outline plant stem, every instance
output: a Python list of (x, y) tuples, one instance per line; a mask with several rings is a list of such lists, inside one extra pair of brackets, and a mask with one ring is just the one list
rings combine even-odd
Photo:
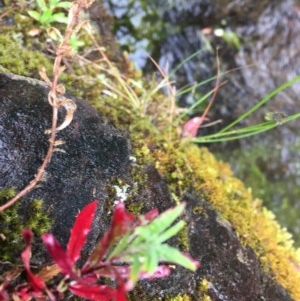
[(52, 119), (51, 132), (49, 142), (49, 146), (45, 157), (42, 164), (39, 168), (35, 177), (31, 182), (14, 197), (10, 200), (0, 207), (0, 212), (1, 212), (8, 208), (18, 201), (22, 197), (31, 191), (38, 183), (41, 180), (45, 170), (51, 159), (55, 146), (57, 124), (58, 114), (58, 109), (60, 105), (59, 100), (57, 96), (57, 91), (58, 80), (61, 73), (61, 61), (64, 56), (69, 56), (71, 52), (71, 48), (69, 44), (69, 40), (71, 36), (75, 31), (75, 27), (79, 22), (79, 15), (82, 9), (86, 8), (92, 4), (93, 0), (81, 0), (73, 3), (69, 11), (69, 21), (64, 34), (63, 40), (59, 46), (57, 51), (55, 60), (53, 68), (53, 79), (51, 84), (50, 82), (51, 89), (48, 95), (48, 100), (52, 108)]

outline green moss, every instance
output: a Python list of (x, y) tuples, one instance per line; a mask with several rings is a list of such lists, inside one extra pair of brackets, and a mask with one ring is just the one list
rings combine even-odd
[(52, 63), (47, 59), (40, 52), (36, 51), (31, 51), (27, 49), (22, 45), (18, 42), (13, 40), (13, 37), (9, 35), (0, 35), (0, 65), (7, 69), (11, 72), (16, 74), (25, 76), (38, 77), (38, 72), (41, 67), (45, 67), (48, 72), (52, 69)]
[[(246, 148), (242, 150), (230, 150), (230, 156), (227, 154), (217, 154), (222, 159), (226, 159), (233, 167), (235, 174), (242, 180), (245, 185), (254, 188), (252, 190), (254, 198), (262, 199), (264, 205), (275, 213), (280, 223), (292, 231), (297, 246), (300, 246), (300, 221), (298, 215), (300, 209), (300, 205), (298, 201), (298, 197), (300, 193), (300, 188), (298, 184), (298, 175), (296, 170), (286, 173), (286, 163), (281, 165), (280, 175), (278, 175), (278, 171), (274, 170), (273, 162), (282, 162), (282, 148), (280, 145), (274, 146), (267, 137), (262, 141), (252, 144), (251, 148)], [(293, 162), (300, 149), (299, 143), (290, 142), (289, 147), (290, 151), (289, 162)]]
[(273, 274), (277, 281), (287, 289), (295, 300), (299, 300), (300, 296), (300, 289), (298, 285), (300, 282), (300, 276), (296, 268), (300, 261), (300, 251), (293, 248), (293, 242), (290, 234), (284, 229), (280, 227), (272, 213), (265, 208), (261, 206), (261, 201), (253, 199), (250, 189), (247, 189), (241, 181), (232, 176), (231, 172), (227, 165), (218, 161), (209, 153), (207, 149), (200, 149), (192, 145), (185, 148), (188, 161), (188, 163), (195, 172), (193, 182), (198, 184), (195, 188), (199, 191), (204, 192), (214, 206), (222, 215), (226, 219), (230, 221), (237, 233), (243, 243), (250, 246), (257, 254), (267, 271), (270, 267)]
[(209, 288), (210, 284), (210, 282), (205, 278), (203, 278), (200, 283), (199, 288), (199, 292), (201, 299), (201, 301), (211, 301), (210, 295), (209, 297), (207, 294), (207, 292)]
[(144, 206), (141, 202), (140, 204), (131, 204), (128, 206), (128, 210), (133, 213), (133, 214), (137, 216), (140, 215)]
[[(24, 246), (21, 234), (24, 229), (31, 229), (35, 235), (39, 237), (43, 233), (49, 230), (51, 226), (51, 222), (48, 216), (42, 212), (42, 200), (33, 200), (25, 210), (27, 214), (20, 214), (20, 201), (18, 202), (4, 211), (5, 212), (0, 212), (0, 243), (1, 245), (0, 260), (14, 262), (20, 258), (19, 256), (24, 247)], [(3, 204), (15, 195), (15, 191), (9, 188), (7, 189), (0, 190), (0, 205)]]
[(162, 300), (164, 301), (191, 301), (191, 298), (186, 294), (182, 294), (184, 295), (179, 295), (175, 297), (170, 298), (166, 298)]
[(184, 227), (179, 233), (178, 235), (179, 239), (179, 246), (182, 251), (187, 252), (189, 251), (189, 246), (188, 231), (187, 227)]

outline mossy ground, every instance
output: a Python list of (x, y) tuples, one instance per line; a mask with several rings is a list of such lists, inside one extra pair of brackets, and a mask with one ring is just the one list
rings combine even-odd
[[(275, 213), (280, 223), (292, 231), (295, 241), (296, 247), (300, 246), (300, 228), (299, 211), (300, 205), (298, 201), (298, 196), (300, 192), (300, 187), (297, 185), (298, 175), (297, 167), (292, 169), (292, 172), (288, 171), (287, 166), (297, 162), (294, 158), (295, 154), (299, 153), (299, 143), (290, 141), (289, 146), (291, 150), (291, 156), (287, 158), (283, 163), (282, 156), (283, 150), (281, 145), (270, 143), (272, 138), (262, 137), (263, 141), (258, 141), (251, 144), (251, 147), (242, 151), (237, 149), (230, 151), (231, 155), (229, 158), (225, 153), (218, 152), (217, 157), (228, 161), (232, 166), (236, 175), (243, 180), (246, 186), (253, 187), (253, 196), (263, 200), (264, 205)], [(276, 170), (276, 163), (281, 162), (281, 168)]]
[[(22, 231), (25, 229), (31, 229), (35, 236), (39, 237), (43, 233), (47, 232), (51, 227), (51, 220), (42, 210), (42, 206), (43, 202), (40, 200), (33, 200), (28, 206), (26, 212), (31, 213), (23, 215), (23, 218), (20, 218), (19, 212), (19, 203), (16, 204), (8, 209), (4, 212), (0, 212), (0, 242), (1, 248), (0, 257), (0, 261), (8, 261), (16, 263), (20, 260), (20, 252), (24, 249), (24, 245), (22, 237)], [(15, 195), (15, 191), (9, 188), (0, 190), (0, 205), (4, 204), (4, 203)]]
[[(105, 62), (83, 60), (77, 55), (73, 59), (69, 58), (66, 63), (67, 69), (61, 78), (66, 87), (77, 96), (81, 97), (93, 104), (99, 111), (117, 126), (127, 130), (130, 134), (136, 167), (133, 171), (133, 178), (139, 186), (146, 180), (138, 174), (138, 170), (143, 167), (145, 163), (154, 165), (164, 177), (174, 198), (180, 199), (185, 190), (192, 187), (200, 194), (204, 194), (225, 220), (229, 221), (244, 244), (250, 246), (256, 253), (267, 272), (272, 273), (277, 281), (290, 292), (291, 296), (296, 300), (300, 300), (300, 277), (299, 273), (300, 259), (300, 251), (293, 248), (293, 243), (289, 233), (280, 227), (272, 213), (261, 206), (261, 201), (252, 197), (251, 189), (246, 188), (243, 183), (234, 177), (228, 164), (216, 160), (208, 149), (199, 147), (181, 139), (178, 134), (176, 126), (169, 126), (172, 119), (172, 100), (161, 92), (153, 93), (157, 84), (154, 79), (144, 79), (136, 72), (130, 69), (127, 74), (117, 75), (117, 67), (112, 63), (114, 70)], [(28, 28), (23, 28), (19, 25), (7, 27), (4, 33), (0, 35), (0, 64), (14, 73), (27, 76), (38, 77), (38, 71), (42, 66), (46, 67), (46, 71), (50, 76), (53, 58), (39, 42), (39, 38), (27, 38)], [(188, 301), (189, 297), (185, 295), (172, 298), (166, 301)], [(130, 101), (129, 93), (134, 93), (139, 102)], [(132, 193), (131, 198), (138, 198), (138, 193)], [(16, 41), (15, 36), (22, 36), (21, 40)], [(140, 210), (139, 205), (131, 210)], [(15, 14), (15, 18), (22, 16)], [(21, 11), (21, 15), (26, 13)]]

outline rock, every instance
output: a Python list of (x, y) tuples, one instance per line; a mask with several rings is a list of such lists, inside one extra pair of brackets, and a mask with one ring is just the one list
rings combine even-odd
[[(187, 203), (186, 220), (188, 225), (187, 238), (189, 246), (189, 254), (195, 259), (201, 261), (201, 266), (196, 273), (177, 267), (169, 277), (150, 281), (140, 281), (138, 285), (134, 291), (130, 293), (131, 300), (147, 301), (152, 300), (176, 300), (176, 296), (182, 296), (186, 295), (190, 296), (190, 300), (203, 300), (204, 296), (209, 296), (212, 301), (252, 301), (256, 300), (291, 301), (293, 300), (288, 293), (276, 282), (272, 276), (264, 272), (257, 256), (251, 248), (242, 245), (231, 224), (225, 220), (216, 212), (205, 198), (198, 196), (192, 189), (183, 196), (181, 200)], [(149, 178), (155, 179), (156, 191), (166, 192), (166, 185), (161, 177), (159, 177), (154, 169), (150, 167), (146, 173)], [(161, 210), (165, 205), (166, 201), (173, 202), (168, 197), (168, 191), (164, 202), (148, 199), (147, 205), (154, 206)], [(174, 240), (170, 243), (177, 246), (180, 244), (180, 240)], [(158, 193), (158, 199), (163, 198), (164, 193)], [(204, 290), (200, 290), (202, 286), (206, 286)]]
[(233, 301), (276, 300), (292, 300), (288, 293), (277, 283), (274, 280), (272, 276), (265, 274), (256, 254), (249, 247), (242, 245), (235, 233), (233, 228), (230, 222), (222, 218), (211, 206), (206, 200), (189, 191), (182, 199), (188, 204), (187, 211), (187, 218), (189, 225), (190, 255), (194, 258), (200, 259), (202, 264), (195, 277), (195, 283), (199, 283), (205, 279), (208, 281), (206, 294), (210, 296), (211, 300), (218, 301), (228, 300)]
[[(216, 301), (248, 301), (259, 300), (288, 301), (292, 300), (286, 291), (267, 274), (263, 270), (255, 253), (248, 247), (242, 245), (230, 223), (223, 220), (204, 197), (200, 197), (192, 190), (187, 189), (181, 200), (187, 203), (186, 219), (188, 226), (186, 230), (186, 240), (191, 256), (201, 262), (201, 267), (196, 273), (177, 267), (169, 277), (148, 281), (140, 281), (135, 290), (130, 293), (130, 300), (148, 301), (153, 300), (170, 300), (187, 296), (185, 300), (198, 300), (207, 296)], [(112, 126), (89, 105), (67, 94), (71, 98), (76, 102), (78, 108), (70, 126), (58, 133), (58, 137), (66, 142), (61, 147), (65, 152), (55, 152), (47, 170), (46, 180), (20, 201), (23, 208), (34, 198), (43, 198), (45, 211), (51, 215), (55, 221), (52, 231), (62, 243), (67, 243), (70, 228), (78, 211), (86, 204), (96, 198), (102, 200), (106, 197), (105, 186), (111, 177), (123, 177), (133, 186), (135, 180), (128, 178), (130, 145), (126, 136)], [(40, 81), (9, 74), (0, 74), (0, 188), (13, 187), (20, 190), (32, 179), (44, 156), (47, 149), (47, 137), (43, 132), (50, 127), (51, 108), (47, 101), (48, 87)], [(145, 179), (144, 186), (138, 187), (139, 193), (138, 198), (129, 200), (128, 205), (137, 205), (141, 207), (141, 212), (146, 212), (153, 208), (158, 208), (160, 212), (174, 205), (169, 188), (165, 180), (152, 165), (146, 163), (140, 171), (140, 177)], [(90, 244), (92, 246), (94, 239), (108, 227), (110, 207), (100, 202)], [(177, 247), (183, 246), (182, 239), (178, 237), (170, 240), (169, 243)], [(65, 114), (61, 110), (60, 122)], [(208, 285), (203, 289), (204, 280)]]
[[(77, 214), (86, 204), (95, 199), (100, 200), (93, 238), (90, 242), (94, 240), (99, 233), (99, 225), (106, 195), (104, 189), (108, 181), (113, 177), (125, 178), (128, 174), (129, 166), (130, 144), (125, 134), (116, 129), (103, 117), (90, 106), (83, 101), (66, 94), (67, 97), (73, 99), (77, 106), (73, 121), (68, 127), (58, 133), (57, 138), (66, 142), (58, 148), (62, 151), (54, 152), (50, 163), (46, 169), (45, 178), (37, 187), (20, 201), (23, 208), (23, 214), (30, 216), (31, 212), (26, 212), (27, 205), (34, 199), (43, 199), (43, 209), (54, 221), (52, 231), (63, 245), (68, 241), (69, 233), (71, 227)], [(48, 136), (43, 132), (51, 127), (52, 109), (48, 102), (47, 97), (49, 89), (43, 82), (15, 75), (1, 73), (0, 79), (0, 189), (12, 187), (18, 191), (25, 187), (34, 177), (46, 153), (48, 146)], [(64, 109), (60, 108), (59, 113), (59, 125), (64, 117)]]

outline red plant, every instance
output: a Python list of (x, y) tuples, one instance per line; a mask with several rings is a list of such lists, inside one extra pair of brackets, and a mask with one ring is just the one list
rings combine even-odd
[[(130, 264), (122, 261), (122, 253), (112, 253), (117, 243), (125, 235), (132, 234), (135, 228), (142, 224), (146, 224), (153, 220), (158, 214), (157, 210), (152, 210), (140, 219), (136, 219), (134, 215), (126, 211), (123, 203), (118, 203), (115, 207), (110, 228), (99, 241), (91, 255), (87, 258), (86, 262), (80, 267), (76, 264), (80, 258), (82, 249), (85, 244), (92, 225), (93, 220), (98, 203), (98, 201), (94, 201), (85, 207), (78, 215), (74, 224), (66, 250), (64, 250), (54, 236), (48, 233), (42, 235), (42, 240), (49, 254), (61, 273), (54, 273), (55, 279), (52, 275), (51, 281), (45, 279), (40, 275), (35, 275), (31, 270), (30, 264), (31, 252), (31, 247), (33, 236), (31, 230), (23, 230), (23, 237), (26, 243), (26, 247), (21, 256), (26, 272), (28, 282), (13, 288), (9, 279), (0, 285), (0, 301), (4, 301), (12, 299), (25, 301), (50, 299), (52, 301), (64, 298), (64, 293), (68, 291), (77, 296), (91, 300), (112, 301), (127, 301), (126, 292), (133, 288), (134, 284), (130, 279)], [(170, 268), (166, 265), (158, 265), (153, 273), (147, 273), (147, 271), (140, 271), (138, 275), (139, 279), (164, 277), (170, 274)], [(112, 287), (101, 282), (105, 277), (115, 281), (115, 286)]]
[(193, 138), (197, 137), (197, 134), (199, 129), (204, 121), (208, 120), (208, 118), (201, 116), (196, 116), (198, 117), (194, 117), (186, 122), (183, 126), (183, 130), (182, 135), (184, 137)]

